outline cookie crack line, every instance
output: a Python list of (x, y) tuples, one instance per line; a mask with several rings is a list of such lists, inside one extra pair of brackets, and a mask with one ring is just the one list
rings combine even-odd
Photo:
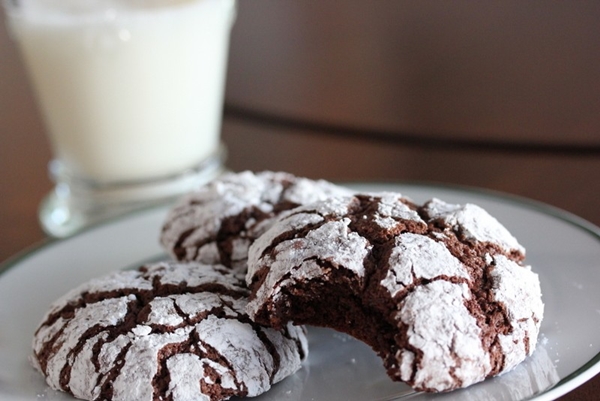
[(108, 299), (115, 299), (126, 298), (134, 295), (142, 307), (148, 305), (155, 299), (164, 295), (178, 295), (190, 293), (214, 292), (219, 294), (231, 296), (233, 298), (238, 299), (247, 296), (246, 289), (234, 290), (225, 286), (220, 284), (208, 283), (189, 287), (182, 283), (178, 285), (155, 283), (153, 289), (126, 288), (108, 291), (90, 292), (83, 293), (81, 298), (74, 303), (69, 303), (60, 309), (50, 314), (40, 325), (36, 331), (36, 335), (41, 328), (51, 326), (60, 318), (68, 319), (79, 310), (85, 308), (89, 305), (104, 301)]
[[(250, 325), (256, 334), (258, 338), (262, 341), (272, 358), (273, 364), (272, 370), (269, 373), (269, 382), (273, 384), (276, 373), (279, 371), (281, 364), (281, 357), (274, 344), (268, 337), (260, 326), (249, 319), (240, 319), (242, 322)], [(264, 367), (266, 371), (270, 371), (266, 365)]]
[(191, 338), (194, 332), (190, 332), (187, 340), (177, 343), (166, 344), (163, 348), (158, 351), (157, 356), (157, 369), (151, 381), (153, 389), (153, 398), (157, 400), (161, 399), (161, 395), (164, 394), (168, 397), (165, 401), (170, 401), (172, 398), (168, 392), (171, 382), (171, 378), (167, 364), (168, 359), (179, 352), (191, 353), (200, 357), (203, 355), (199, 352), (193, 352), (191, 345), (193, 341)]
[[(97, 324), (91, 327), (80, 336), (77, 345), (70, 350), (65, 358), (63, 367), (60, 374), (60, 385), (65, 391), (70, 392), (69, 385), (71, 377), (71, 371), (75, 360), (79, 355), (88, 341), (92, 338), (97, 336), (102, 333), (106, 333), (110, 341), (101, 341), (104, 343), (109, 342), (115, 339), (120, 335), (130, 332), (137, 324), (136, 319), (132, 318), (138, 314), (139, 306), (136, 300), (132, 300), (127, 305), (127, 312), (123, 320), (116, 323), (119, 325), (107, 325)], [(98, 359), (100, 349), (94, 348), (92, 349), (99, 353), (92, 356), (94, 359)], [(97, 369), (96, 373), (100, 373)]]
[[(196, 230), (196, 228), (189, 228), (181, 233), (177, 240), (173, 246), (173, 251), (176, 257), (176, 259), (181, 260), (185, 259), (187, 254), (187, 248), (183, 245), (186, 241)], [(194, 258), (194, 260), (197, 256), (197, 252)], [(166, 226), (164, 230), (166, 232)], [(201, 245), (197, 245), (198, 247)]]
[[(422, 287), (437, 281), (443, 281), (448, 282), (454, 284), (463, 284), (468, 285), (472, 283), (470, 279), (460, 277), (441, 275), (430, 278), (419, 278), (415, 276), (410, 284), (403, 285), (403, 289), (392, 297), (394, 304), (397, 305), (409, 294), (418, 288)], [(399, 284), (403, 284), (400, 281)], [(381, 290), (384, 290), (383, 286)]]
[(128, 342), (124, 347), (118, 354), (113, 365), (105, 375), (104, 374), (103, 381), (101, 386), (100, 395), (96, 398), (99, 400), (109, 400), (113, 398), (114, 390), (114, 379), (119, 376), (125, 364), (126, 355), (128, 354), (133, 344)]
[(281, 198), (271, 205), (272, 209), (269, 211), (262, 210), (259, 206), (254, 204), (246, 207), (241, 211), (234, 215), (224, 217), (216, 234), (189, 246), (195, 248), (195, 252), (194, 259), (197, 260), (202, 247), (211, 243), (215, 243), (217, 247), (220, 262), (227, 267), (232, 268), (234, 263), (245, 259), (234, 260), (233, 255), (236, 240), (244, 240), (251, 244), (261, 233), (260, 225), (265, 221), (272, 219), (283, 212), (300, 205), (283, 199), (286, 193), (282, 192)]
[[(466, 267), (473, 283), (471, 293), (476, 302), (477, 308), (470, 302), (465, 302), (465, 305), (472, 315), (477, 318), (477, 323), (483, 333), (481, 337), (483, 349), (489, 353), (492, 366), (491, 375), (495, 375), (504, 370), (505, 366), (505, 359), (501, 350), (499, 335), (508, 335), (514, 331), (506, 306), (501, 302), (490, 298), (490, 292), (494, 285), (494, 280), (490, 273), (496, 264), (493, 259), (488, 263), (487, 258), (497, 255), (502, 255), (513, 261), (521, 268), (525, 268), (522, 263), (524, 256), (519, 250), (513, 249), (508, 251), (503, 249), (498, 245), (488, 241), (477, 241), (467, 237), (460, 228), (444, 226), (442, 219), (434, 219), (429, 222), (430, 233), (441, 232), (443, 235), (443, 239), (431, 233), (429, 237), (436, 241), (444, 243), (453, 255)], [(453, 241), (460, 245), (459, 247), (453, 246)], [(504, 324), (498, 325), (499, 320)], [(529, 338), (524, 339), (528, 344)], [(499, 331), (499, 327), (504, 327)], [(528, 346), (526, 346), (528, 355)]]
[[(322, 220), (311, 224), (304, 227), (303, 231), (299, 231), (292, 229), (281, 233), (271, 241), (270, 245), (263, 249), (263, 250), (258, 258), (262, 258), (266, 256), (274, 250), (281, 243), (295, 239), (300, 239), (305, 238), (308, 233), (313, 230), (317, 229), (332, 220), (329, 216), (324, 215), (314, 212), (320, 216)], [(309, 211), (298, 211), (298, 212), (287, 215), (283, 218), (288, 220), (295, 216), (312, 213)]]

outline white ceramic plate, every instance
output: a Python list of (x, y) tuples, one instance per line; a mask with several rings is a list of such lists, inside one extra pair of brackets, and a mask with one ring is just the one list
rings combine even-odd
[[(538, 347), (533, 355), (511, 372), (460, 391), (437, 395), (414, 393), (406, 385), (389, 381), (379, 360), (369, 348), (348, 336), (324, 329), (309, 328), (310, 355), (305, 367), (298, 373), (275, 386), (270, 392), (253, 399), (257, 401), (294, 400), (355, 400), (359, 401), (404, 399), (467, 400), (552, 400), (580, 385), (600, 372), (600, 229), (576, 217), (541, 204), (502, 195), (474, 190), (416, 185), (395, 185), (363, 184), (354, 186), (362, 190), (396, 190), (420, 202), (433, 197), (456, 203), (473, 202), (485, 208), (508, 228), (527, 249), (527, 261), (540, 276), (546, 310)], [(158, 232), (166, 212), (165, 207), (141, 212), (97, 226), (69, 239), (47, 243), (3, 265), (0, 269), (0, 400), (69, 400), (69, 396), (49, 389), (40, 375), (27, 364), (32, 333), (50, 303), (76, 285), (113, 270), (135, 267), (147, 261), (165, 257), (158, 243)]]

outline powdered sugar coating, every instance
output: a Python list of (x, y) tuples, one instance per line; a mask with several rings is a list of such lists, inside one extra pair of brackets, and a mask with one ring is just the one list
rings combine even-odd
[(424, 236), (411, 233), (404, 233), (396, 237), (394, 246), (388, 261), (389, 267), (385, 279), (381, 280), (380, 284), (387, 289), (392, 297), (396, 296), (399, 292), (414, 284), (415, 280), (426, 279), (430, 280), (442, 276), (447, 276), (465, 278), (469, 277), (467, 270), (448, 250), (444, 245)]
[(184, 261), (196, 261), (209, 264), (219, 263), (231, 267), (244, 269), (249, 245), (269, 227), (277, 216), (291, 208), (335, 196), (351, 194), (350, 190), (335, 185), (323, 180), (313, 180), (294, 176), (288, 173), (267, 171), (258, 173), (245, 171), (240, 173), (228, 173), (182, 198), (173, 208), (167, 217), (162, 229), (160, 240), (165, 249), (176, 259)]
[(374, 220), (382, 229), (392, 229), (397, 223), (398, 219), (421, 221), (420, 217), (416, 211), (410, 208), (404, 203), (398, 201), (399, 196), (402, 197), (400, 194), (384, 192), (373, 194), (373, 195), (378, 197), (379, 201), (377, 204), (378, 209), (374, 216)]
[(537, 333), (543, 316), (544, 308), (541, 298), (541, 288), (537, 274), (531, 271), (531, 267), (519, 265), (502, 255), (498, 255), (493, 258), (491, 273), (494, 283), (492, 294), (495, 300), (505, 305), (513, 330), (508, 334), (499, 336), (501, 346), (506, 356), (507, 370), (513, 368), (526, 356), (532, 354), (537, 342), (537, 336), (533, 336), (529, 333)]
[(441, 220), (453, 230), (459, 230), (466, 240), (485, 242), (490, 242), (500, 246), (507, 252), (514, 250), (524, 253), (524, 249), (510, 232), (492, 216), (479, 206), (469, 203), (462, 205), (450, 204), (435, 198), (425, 204), (424, 210), (428, 215), (431, 220)]
[(247, 309), (252, 318), (262, 323), (279, 326), (289, 321), (330, 327), (349, 333), (371, 345), (382, 358), (390, 376), (394, 379), (404, 381), (419, 390), (439, 392), (467, 386), (511, 369), (534, 351), (543, 311), (539, 280), (529, 267), (521, 264), (524, 250), (497, 220), (476, 205), (451, 205), (436, 199), (419, 206), (398, 194), (385, 193), (336, 198), (294, 209), (280, 219), (251, 246), (246, 280), (253, 293)]
[(272, 384), (296, 372), (307, 354), (307, 343), (304, 328), (288, 325), (281, 330), (265, 328), (251, 321), (245, 312), (248, 291), (243, 284), (243, 279), (223, 267), (195, 264), (159, 263), (134, 271), (118, 272), (93, 280), (69, 292), (69, 298), (63, 297), (49, 309), (34, 337), (32, 363), (46, 378), (48, 385), (83, 399), (147, 400), (170, 399), (174, 401), (194, 399), (216, 401), (235, 396), (256, 396), (268, 390)]
[[(457, 284), (442, 280), (437, 280), (428, 284), (419, 286), (405, 297), (399, 305), (399, 310), (394, 317), (407, 327), (408, 344), (412, 351), (406, 350), (397, 355), (400, 365), (405, 367), (400, 373), (400, 378), (418, 388), (434, 389), (440, 391), (455, 387), (458, 381), (462, 388), (484, 379), (491, 369), (489, 358), (481, 343), (481, 330), (475, 319), (465, 305), (465, 301), (471, 298), (468, 286), (462, 282)], [(418, 367), (412, 365), (417, 351), (423, 354)]]

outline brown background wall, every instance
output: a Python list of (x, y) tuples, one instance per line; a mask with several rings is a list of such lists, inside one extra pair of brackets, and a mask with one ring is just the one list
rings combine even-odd
[[(227, 92), (227, 107), (223, 136), (229, 150), (229, 166), (233, 169), (281, 169), (308, 176), (342, 180), (391, 180), (430, 181), (484, 187), (530, 197), (564, 208), (600, 225), (600, 212), (595, 198), (600, 191), (600, 23), (600, 1), (552, 1), (548, 0), (487, 2), (470, 1), (328, 0), (241, 0), (232, 39)], [(4, 256), (16, 250), (19, 236), (10, 225), (38, 226), (33, 212), (42, 196), (51, 186), (44, 169), (51, 155), (24, 71), (2, 21), (0, 27), (0, 190), (8, 206), (2, 210), (0, 230), (9, 230), (16, 242)], [(424, 143), (410, 144), (400, 141), (407, 133), (423, 139), (482, 141), (503, 141), (553, 146), (554, 153), (461, 149)], [(295, 120), (281, 125), (267, 124), (275, 116)], [(265, 112), (267, 123), (247, 118)], [(354, 139), (344, 135), (355, 129), (363, 136)], [(392, 140), (378, 141), (375, 134), (390, 135)], [(560, 150), (575, 145), (575, 152), (563, 155)], [(295, 123), (299, 121), (311, 123), (313, 130)], [(318, 129), (328, 123), (333, 129)]]
[[(235, 169), (283, 169), (310, 176), (344, 180), (421, 180), (485, 187), (530, 197), (570, 210), (600, 224), (600, 216), (595, 195), (600, 193), (600, 48), (600, 3), (593, 1), (518, 1), (484, 2), (469, 1), (257, 0), (241, 2), (232, 44), (227, 99), (232, 108), (307, 121), (315, 125), (330, 124), (339, 136), (332, 136), (323, 130), (259, 124), (232, 112), (226, 120), (224, 135), (230, 151), (230, 166)], [(493, 141), (549, 146), (556, 152), (527, 152), (517, 145), (510, 151), (453, 148), (378, 141), (368, 136), (369, 130), (402, 138), (407, 133), (426, 139)], [(342, 139), (346, 128), (361, 130), (363, 139)], [(569, 146), (580, 146), (572, 154), (561, 154)], [(580, 153), (582, 149), (595, 149), (595, 153)]]

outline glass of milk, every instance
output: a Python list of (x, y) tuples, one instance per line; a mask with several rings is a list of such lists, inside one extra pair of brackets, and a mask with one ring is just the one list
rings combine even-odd
[(224, 157), (220, 136), (229, 37), (236, 10), (235, 0), (4, 0), (11, 34), (18, 44), (46, 124), (55, 158), (50, 164), (51, 177), (57, 185), (40, 207), (40, 219), (45, 230), (51, 235), (66, 236), (96, 221), (143, 207), (168, 201), (221, 173)]

